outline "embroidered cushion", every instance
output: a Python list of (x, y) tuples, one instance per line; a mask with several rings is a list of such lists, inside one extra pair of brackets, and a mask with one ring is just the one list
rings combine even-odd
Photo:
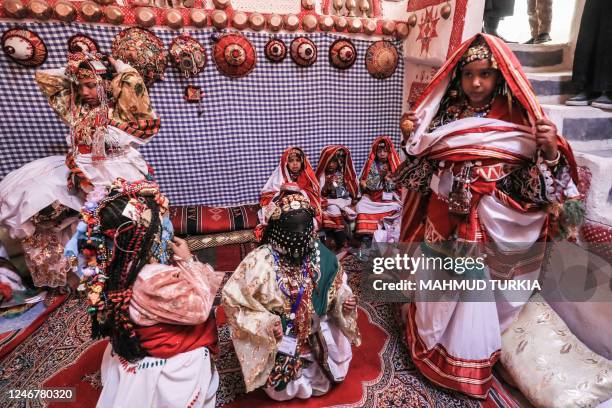
[(229, 207), (189, 206), (175, 206), (170, 208), (170, 216), (176, 235), (189, 235), (219, 233), (249, 229), (253, 229), (258, 223), (257, 211), (259, 210), (259, 204), (251, 204), (239, 206)]
[(501, 361), (521, 391), (531, 403), (538, 407), (594, 407), (612, 398), (612, 361), (606, 359), (593, 352), (571, 333), (567, 326), (559, 316), (542, 298), (538, 296), (525, 305), (518, 318), (502, 335), (502, 346)]

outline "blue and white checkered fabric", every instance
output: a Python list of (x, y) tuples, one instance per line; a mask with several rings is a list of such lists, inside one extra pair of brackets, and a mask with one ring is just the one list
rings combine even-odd
[[(245, 33), (257, 50), (257, 64), (253, 72), (245, 78), (231, 79), (220, 74), (211, 58), (203, 72), (194, 79), (185, 80), (174, 67), (169, 66), (164, 81), (153, 86), (150, 93), (155, 111), (162, 117), (161, 132), (140, 151), (156, 171), (156, 178), (174, 205), (196, 204), (225, 205), (255, 202), (264, 183), (277, 165), (282, 151), (290, 145), (302, 146), (314, 167), (322, 147), (329, 144), (344, 144), (350, 147), (357, 172), (362, 167), (374, 137), (388, 135), (399, 141), (399, 120), (402, 102), (403, 60), (399, 42), (400, 62), (395, 75), (385, 80), (374, 79), (365, 70), (364, 56), (370, 41), (354, 40), (359, 58), (353, 67), (345, 71), (336, 70), (328, 63), (328, 49), (337, 36), (323, 33), (307, 34), (318, 46), (318, 61), (307, 69), (294, 63), (289, 56), (279, 65), (265, 59), (263, 52), (269, 33)], [(40, 93), (34, 81), (34, 70), (17, 65), (2, 53), (0, 62), (0, 177), (32, 160), (54, 154), (63, 154), (66, 150), (65, 140), (68, 130), (55, 115)], [(19, 25), (37, 32), (45, 42), (50, 55), (41, 68), (63, 67), (66, 59), (66, 42), (73, 34), (82, 33), (96, 39), (102, 51), (108, 54), (113, 37), (122, 29), (118, 27), (54, 23), (28, 23)], [(202, 104), (204, 113), (198, 117), (198, 105), (183, 100), (184, 87), (189, 84), (201, 86), (205, 94)], [(210, 58), (213, 30), (194, 30), (189, 33), (204, 44)], [(168, 46), (178, 32), (156, 28), (155, 32)], [(278, 34), (288, 44), (298, 34)], [(15, 27), (16, 23), (1, 22), (1, 31)]]

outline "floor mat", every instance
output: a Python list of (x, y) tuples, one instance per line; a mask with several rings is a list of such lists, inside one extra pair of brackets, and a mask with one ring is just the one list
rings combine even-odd
[(47, 295), (46, 299), (25, 312), (20, 318), (26, 318), (30, 314), (34, 314), (33, 318), (29, 322), (26, 326), (15, 330), (5, 331), (0, 334), (0, 361), (23, 342), (43, 324), (51, 313), (59, 307), (66, 300), (67, 295), (56, 292), (52, 292)]
[[(512, 399), (500, 383), (496, 383), (487, 401), (483, 403), (459, 394), (445, 391), (431, 384), (418, 373), (412, 364), (403, 340), (403, 332), (397, 318), (396, 308), (393, 304), (360, 302), (360, 327), (365, 340), (362, 346), (353, 350), (354, 357), (346, 382), (333, 388), (326, 396), (310, 399), (314, 406), (356, 407), (488, 407), (512, 407)], [(52, 312), (36, 333), (28, 338), (6, 357), (0, 368), (0, 401), (10, 388), (36, 388), (56, 386), (72, 386), (77, 390), (77, 402), (70, 404), (52, 404), (52, 408), (69, 406), (83, 408), (93, 407), (101, 388), (99, 372), (99, 365), (106, 342), (90, 340), (90, 325), (83, 299), (69, 298), (61, 307)], [(296, 405), (305, 406), (304, 402), (276, 403), (266, 398), (261, 392), (244, 396), (244, 386), (238, 361), (232, 349), (228, 328), (221, 313), (219, 319), (219, 343), (220, 353), (216, 362), (220, 375), (220, 384), (217, 396), (217, 406), (258, 406), (284, 407)], [(360, 289), (360, 264), (352, 257), (346, 257), (342, 263), (349, 276), (349, 283), (357, 293)], [(22, 407), (15, 399), (1, 402), (2, 407)], [(30, 407), (47, 406), (45, 401), (31, 401)]]

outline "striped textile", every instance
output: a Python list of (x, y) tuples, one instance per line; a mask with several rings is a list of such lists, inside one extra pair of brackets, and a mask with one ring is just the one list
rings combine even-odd
[(231, 207), (187, 206), (170, 207), (170, 218), (174, 228), (174, 232), (179, 235), (188, 235), (219, 233), (252, 229), (256, 227), (259, 221), (257, 215), (259, 208), (258, 204), (247, 205)]

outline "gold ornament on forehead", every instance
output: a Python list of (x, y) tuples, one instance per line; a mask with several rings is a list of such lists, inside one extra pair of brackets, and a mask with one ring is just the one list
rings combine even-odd
[(309, 199), (301, 194), (292, 194), (282, 198), (276, 205), (276, 207), (272, 213), (271, 219), (278, 220), (282, 214), (291, 211), (302, 209), (312, 210), (312, 207), (310, 203)]
[(460, 66), (463, 67), (468, 64), (475, 61), (482, 60), (490, 60), (493, 69), (498, 69), (498, 65), (488, 45), (481, 43), (469, 47), (465, 54), (462, 57), (460, 61)]
[(302, 158), (302, 152), (296, 149), (292, 149), (289, 153), (288, 158), (289, 159), (296, 157), (297, 158), (301, 160)]

